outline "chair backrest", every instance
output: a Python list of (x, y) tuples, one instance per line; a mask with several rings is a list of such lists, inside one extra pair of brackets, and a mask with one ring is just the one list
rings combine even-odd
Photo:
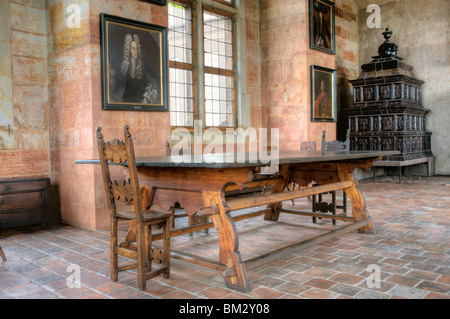
[(348, 151), (349, 150), (350, 130), (347, 130), (346, 139), (344, 142), (338, 141), (339, 140), (326, 141), (326, 132), (324, 129), (323, 133), (321, 149), (322, 151), (329, 150), (344, 150)]
[[(184, 148), (180, 148), (179, 150), (179, 154), (177, 155), (191, 155), (191, 143), (192, 142), (188, 141), (188, 145)], [(166, 142), (166, 154), (167, 156), (171, 156), (172, 154), (172, 148), (169, 142), (167, 140)]]
[(303, 141), (300, 146), (300, 150), (316, 151), (316, 143), (313, 141)]
[[(107, 200), (111, 216), (114, 218), (117, 212), (116, 201), (120, 201), (128, 205), (133, 205), (137, 221), (141, 221), (143, 216), (140, 189), (135, 158), (133, 141), (129, 129), (128, 124), (124, 128), (124, 141), (115, 139), (109, 142), (105, 142), (99, 126), (96, 130), (99, 154)], [(112, 180), (109, 164), (119, 164), (124, 166), (127, 170), (129, 174), (129, 179), (124, 179)]]

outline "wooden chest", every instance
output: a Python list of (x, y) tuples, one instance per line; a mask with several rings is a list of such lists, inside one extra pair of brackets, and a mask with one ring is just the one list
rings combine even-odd
[(41, 223), (41, 225), (53, 219), (48, 204), (48, 200), (50, 189), (50, 182), (49, 178), (25, 178), (23, 179), (0, 179), (0, 230), (13, 227), (29, 225)]

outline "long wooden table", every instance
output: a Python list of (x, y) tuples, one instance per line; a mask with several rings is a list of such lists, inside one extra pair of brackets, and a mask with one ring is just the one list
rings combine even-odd
[[(397, 154), (399, 152), (364, 151), (279, 151), (278, 173), (271, 175), (261, 175), (261, 167), (268, 165), (259, 161), (253, 163), (248, 160), (242, 163), (234, 161), (230, 163), (222, 154), (207, 155), (197, 158), (185, 154), (184, 158), (167, 156), (155, 157), (137, 157), (137, 168), (140, 175), (140, 185), (147, 185), (143, 204), (148, 207), (154, 205), (169, 210), (178, 202), (190, 218), (190, 226), (171, 230), (171, 237), (207, 228), (215, 227), (219, 238), (220, 248), (220, 262), (172, 250), (173, 257), (222, 271), (227, 287), (242, 291), (249, 291), (248, 270), (265, 263), (349, 232), (357, 230), (362, 233), (374, 234), (375, 230), (372, 221), (365, 208), (365, 202), (352, 177), (352, 173), (358, 166), (368, 171), (374, 162), (385, 156)], [(262, 215), (266, 221), (277, 221), (281, 212), (317, 217), (340, 219), (351, 223), (321, 235), (248, 260), (244, 261), (239, 250), (238, 234), (235, 227), (235, 221)], [(282, 209), (281, 203), (284, 201), (340, 189), (344, 190), (351, 203), (352, 211), (351, 217)], [(239, 189), (266, 187), (271, 191), (262, 194), (239, 197), (227, 197), (227, 195)], [(246, 208), (262, 206), (264, 209), (233, 217), (232, 212)], [(305, 187), (297, 190), (286, 192), (286, 187), (291, 181)], [(81, 160), (78, 164), (98, 164), (99, 160)], [(312, 181), (316, 182), (319, 186), (307, 187)], [(132, 231), (127, 237), (130, 242), (133, 238)], [(152, 240), (158, 240), (160, 235), (155, 234)], [(247, 159), (254, 157), (246, 153)]]

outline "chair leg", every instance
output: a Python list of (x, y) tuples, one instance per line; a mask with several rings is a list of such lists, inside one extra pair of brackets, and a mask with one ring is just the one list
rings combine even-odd
[[(312, 212), (315, 212), (316, 210), (316, 195), (313, 195), (312, 198)], [(312, 217), (312, 222), (315, 223), (317, 222), (317, 218), (316, 217)]]
[(0, 255), (3, 261), (6, 262), (6, 260), (7, 260), (5, 255), (0, 245)]
[[(323, 201), (323, 194), (319, 194), (318, 197), (318, 203), (322, 203)], [(321, 220), (323, 218), (320, 217), (317, 219)]]
[(170, 220), (171, 218), (171, 224), (172, 228), (175, 228), (175, 207), (172, 207), (171, 210), (171, 215)]
[(118, 256), (116, 252), (116, 248), (118, 245), (118, 227), (117, 220), (113, 218), (112, 219), (111, 223), (110, 236), (110, 265), (111, 281), (116, 282), (118, 281), (118, 271), (119, 273), (118, 264)]
[[(143, 258), (146, 263), (147, 267), (144, 267), (145, 271), (144, 273), (147, 274), (147, 273), (152, 271), (152, 259), (151, 255), (152, 241), (152, 225), (146, 225), (144, 229), (145, 230), (144, 237), (145, 238), (144, 245), (144, 258)], [(167, 224), (168, 228), (169, 226), (169, 221)]]
[(149, 254), (144, 253), (149, 244), (146, 243), (148, 236), (146, 239), (145, 235), (148, 234), (148, 227), (143, 225), (139, 225), (136, 239), (137, 243), (137, 261), (138, 283), (138, 290), (146, 290), (146, 285), (147, 263), (145, 257)]
[(343, 213), (344, 211), (346, 217), (347, 213), (346, 215), (347, 212), (347, 196), (344, 190), (343, 192)]
[[(336, 193), (334, 190), (332, 193), (332, 215), (336, 215)], [(332, 225), (336, 225), (336, 219), (332, 219)]]
[(164, 261), (164, 265), (166, 268), (165, 274), (164, 272), (163, 276), (165, 278), (170, 278), (170, 231), (168, 223), (168, 221), (166, 221), (163, 226), (163, 249), (165, 256)]

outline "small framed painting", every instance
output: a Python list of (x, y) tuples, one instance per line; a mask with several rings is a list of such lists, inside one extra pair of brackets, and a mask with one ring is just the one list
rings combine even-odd
[(328, 53), (335, 54), (336, 49), (335, 40), (335, 4), (327, 0), (309, 0), (310, 24), (310, 48), (323, 51)]
[(311, 67), (311, 96), (312, 106), (311, 104), (312, 121), (332, 122), (336, 122), (337, 118), (336, 111), (337, 111), (336, 96), (336, 70), (313, 65)]
[(167, 47), (167, 28), (155, 25), (108, 15), (102, 13), (100, 17), (102, 46), (101, 58), (102, 62), (102, 89), (103, 109), (108, 110), (168, 111), (168, 70)]

